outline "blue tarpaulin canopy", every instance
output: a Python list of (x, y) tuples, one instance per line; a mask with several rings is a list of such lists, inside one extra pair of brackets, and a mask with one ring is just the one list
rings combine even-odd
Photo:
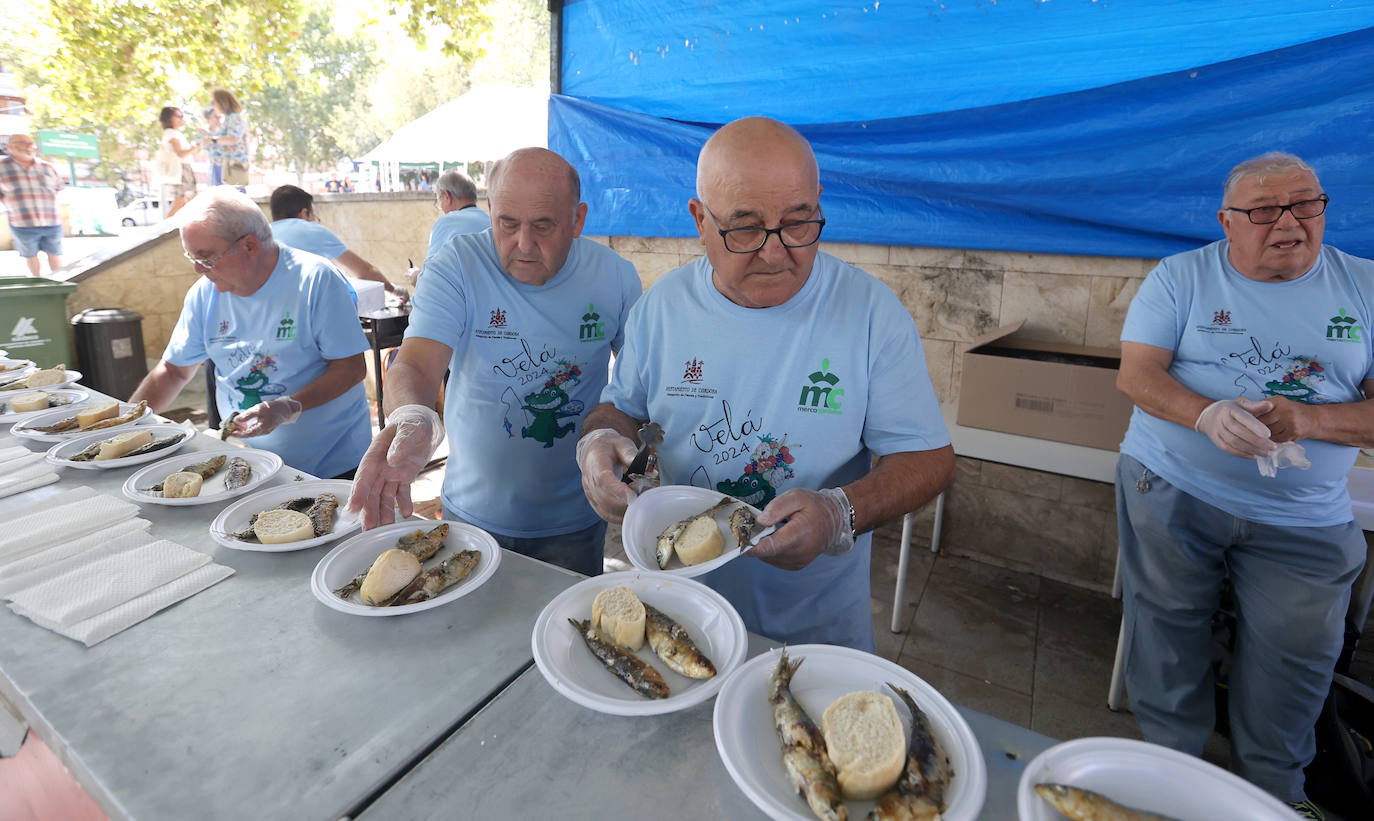
[(827, 239), (870, 243), (1158, 258), (1220, 237), (1216, 216), (1225, 174), (1239, 161), (1271, 149), (1295, 152), (1315, 167), (1330, 197), (1326, 241), (1353, 253), (1374, 257), (1374, 153), (1374, 0), (1291, 0), (1261, 8), (1248, 1), (956, 0), (839, 5), (815, 2), (650, 4), (622, 0), (579, 0), (563, 7), (562, 93), (549, 102), (550, 145), (580, 168), (588, 210), (587, 234), (694, 236), (685, 201), (693, 195), (696, 152), (715, 127), (737, 117), (762, 114), (793, 123), (813, 144), (820, 164)]

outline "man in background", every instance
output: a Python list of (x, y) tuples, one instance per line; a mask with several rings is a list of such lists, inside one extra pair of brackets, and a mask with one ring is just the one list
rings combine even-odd
[[(435, 205), (443, 213), (436, 221), (431, 231), (427, 254), (432, 255), (453, 236), (484, 231), (491, 227), (491, 218), (476, 205), (477, 195), (475, 183), (458, 169), (451, 169), (441, 174), (435, 186)], [(421, 269), (411, 268), (410, 279), (412, 287), (416, 286)]]
[(17, 251), (27, 264), (30, 276), (40, 276), (40, 265), (37, 254), (41, 251), (47, 255), (50, 272), (61, 267), (62, 229), (55, 195), (66, 186), (55, 167), (37, 157), (37, 147), (32, 137), (26, 134), (14, 134), (7, 141), (8, 157), (0, 158), (0, 202), (7, 210), (10, 227)]
[(270, 201), (273, 235), (279, 243), (333, 260), (347, 274), (359, 279), (380, 282), (387, 292), (403, 300), (409, 299), (405, 289), (390, 282), (377, 267), (350, 250), (338, 236), (320, 223), (313, 210), (313, 196), (296, 185), (283, 185), (273, 191)]

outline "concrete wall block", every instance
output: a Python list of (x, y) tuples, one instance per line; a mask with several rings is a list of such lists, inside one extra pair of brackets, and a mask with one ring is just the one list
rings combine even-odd
[(888, 264), (902, 266), (959, 269), (966, 266), (966, 252), (962, 249), (899, 246), (890, 246)]
[(1001, 326), (1023, 319), (1027, 321), (1021, 332), (1027, 338), (1076, 344), (1084, 344), (1091, 282), (1089, 278), (1063, 275), (1031, 274), (1009, 271), (1003, 279)]
[(1091, 280), (1085, 335), (1085, 344), (1102, 347), (1115, 347), (1119, 345), (1120, 335), (1127, 311), (1143, 280), (1135, 278), (1113, 277), (1096, 277)]
[(1128, 277), (1135, 276), (1140, 269), (1140, 261), (1136, 258), (1126, 258), (989, 251), (968, 251), (969, 264), (977, 264), (1005, 271), (1038, 274), (1054, 274), (1070, 276), (1115, 276)]
[(857, 267), (865, 267), (869, 265), (885, 265), (890, 263), (891, 246), (841, 242), (827, 242), (823, 240), (820, 244), (821, 250)]

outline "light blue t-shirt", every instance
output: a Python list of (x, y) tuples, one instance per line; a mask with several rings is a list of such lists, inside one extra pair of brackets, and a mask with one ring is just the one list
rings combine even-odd
[[(203, 276), (191, 287), (163, 358), (175, 366), (191, 366), (210, 358), (215, 364), (218, 408), (221, 416), (303, 389), (321, 375), (332, 360), (348, 358), (369, 349), (343, 278), (327, 260), (280, 245), (278, 261), (266, 283), (248, 298), (220, 292)], [(371, 440), (371, 427), (364, 386), (360, 382), (329, 402), (304, 412), (296, 422), (247, 441), (254, 446), (277, 453), (291, 467), (321, 477), (330, 478), (357, 467)]]
[(450, 238), (457, 235), (483, 232), (491, 227), (490, 216), (475, 205), (441, 215), (435, 222), (432, 228), (429, 240), (428, 254), (432, 256)]
[[(1122, 342), (1143, 343), (1175, 352), (1169, 374), (1189, 389), (1213, 400), (1278, 396), (1314, 404), (1354, 402), (1365, 398), (1359, 384), (1374, 377), (1374, 353), (1369, 332), (1374, 263), (1324, 245), (1315, 266), (1300, 278), (1284, 282), (1259, 282), (1242, 276), (1228, 260), (1226, 240), (1164, 259), (1148, 276), (1131, 305), (1122, 332)], [(1261, 523), (1288, 526), (1331, 526), (1351, 521), (1352, 513), (1345, 478), (1357, 454), (1355, 448), (1312, 439), (1302, 440), (1311, 469), (1283, 468), (1273, 479), (1261, 476), (1253, 459), (1242, 459), (1221, 451), (1204, 435), (1135, 408), (1121, 449), (1184, 491), (1235, 516)]]
[[(754, 310), (733, 304), (714, 287), (710, 262), (705, 257), (672, 271), (653, 284), (630, 315), (625, 342), (602, 400), (635, 418), (654, 420), (665, 429), (659, 452), (663, 484), (688, 484), (726, 492), (761, 508), (789, 488), (819, 489), (847, 484), (869, 472), (872, 455), (938, 449), (951, 443), (928, 374), (920, 338), (911, 316), (890, 289), (866, 272), (819, 252), (807, 283), (784, 305)], [(865, 534), (845, 557), (820, 556), (801, 571), (785, 571), (751, 557), (735, 560), (700, 578), (731, 601), (749, 629), (780, 641), (835, 643), (872, 651), (874, 646), (869, 589), (870, 536)]]
[(443, 489), (444, 508), (488, 531), (519, 538), (535, 538), (575, 532), (599, 521), (583, 494), (574, 452), (581, 418), (595, 405), (606, 382), (610, 352), (622, 344), (624, 320), (642, 287), (632, 265), (613, 251), (588, 239), (575, 239), (564, 266), (543, 287), (521, 284), (501, 269), (490, 231), (456, 236), (428, 257), (415, 294), (406, 338), (428, 338), (453, 348), (445, 405), (445, 424), (450, 448)]
[(271, 227), (274, 238), (280, 244), (311, 253), (333, 260), (345, 253), (348, 249), (344, 242), (328, 228), (316, 222), (295, 218), (289, 218), (272, 222)]

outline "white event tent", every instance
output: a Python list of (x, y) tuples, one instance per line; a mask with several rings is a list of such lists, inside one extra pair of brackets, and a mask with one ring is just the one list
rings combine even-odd
[(493, 161), (520, 147), (547, 145), (547, 110), (549, 94), (547, 84), (525, 87), (493, 84), (478, 86), (401, 127), (386, 140), (359, 159), (379, 165), (385, 191), (400, 189), (400, 171), (402, 163), (439, 163), (441, 168), (468, 162)]

